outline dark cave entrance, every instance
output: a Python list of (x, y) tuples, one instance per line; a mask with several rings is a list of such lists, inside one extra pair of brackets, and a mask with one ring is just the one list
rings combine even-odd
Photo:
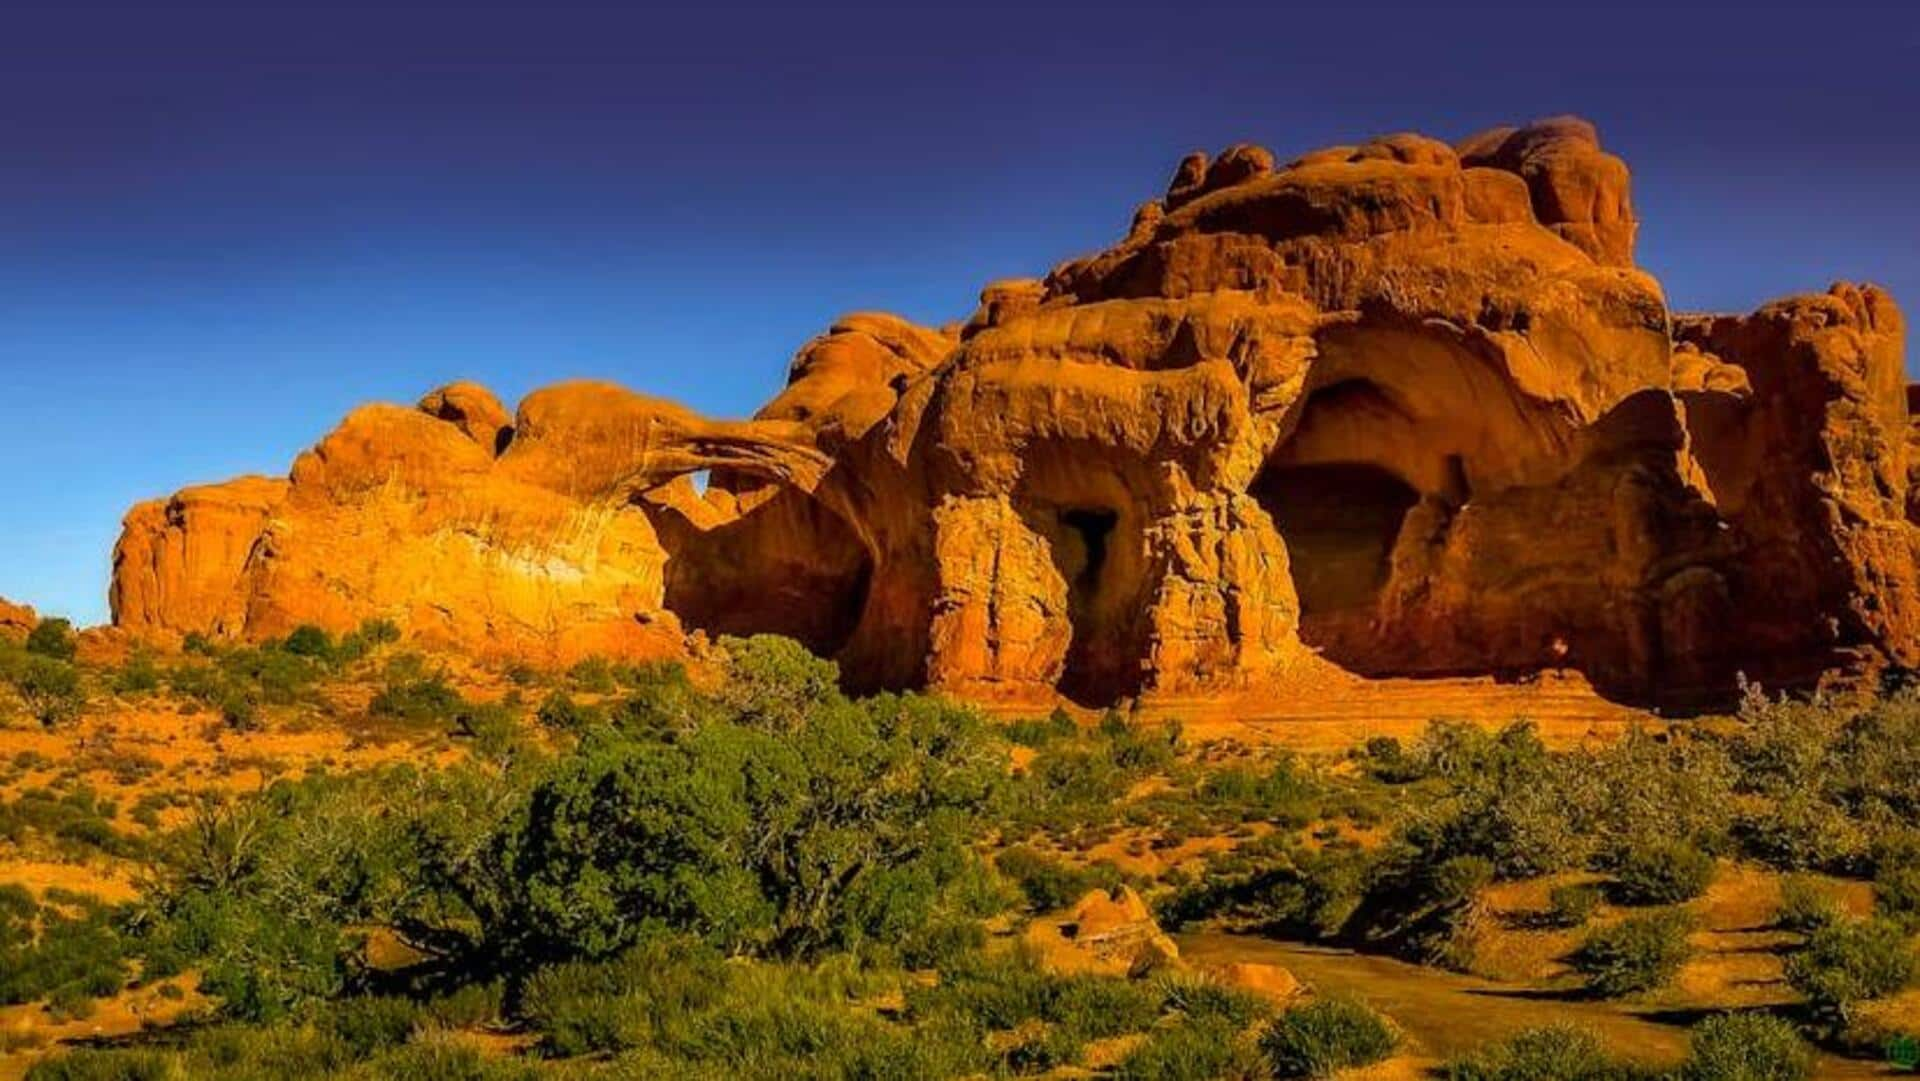
[(874, 568), (870, 554), (850, 527), (837, 515), (806, 493), (788, 488), (734, 520), (701, 531), (672, 510), (652, 514), (661, 541), (670, 555), (665, 567), (665, 607), (676, 614), (688, 630), (702, 630), (710, 636), (776, 634), (794, 638), (820, 657), (835, 657), (852, 636), (864, 613)]
[(1373, 464), (1339, 462), (1295, 465), (1271, 464), (1256, 478), (1251, 493), (1273, 519), (1288, 548), (1291, 570), (1301, 607), (1301, 638), (1312, 645), (1323, 645), (1354, 625), (1370, 623), (1389, 575), (1391, 554), (1408, 510), (1419, 500), (1418, 492), (1392, 471)]
[(1099, 708), (1139, 694), (1144, 684), (1142, 570), (1144, 560), (1138, 541), (1138, 528), (1113, 508), (1096, 506), (1030, 507), (1023, 515), (1029, 526), (1046, 539), (1053, 564), (1067, 586), (1067, 613), (1072, 633), (1058, 687), (1061, 694), (1080, 705)]

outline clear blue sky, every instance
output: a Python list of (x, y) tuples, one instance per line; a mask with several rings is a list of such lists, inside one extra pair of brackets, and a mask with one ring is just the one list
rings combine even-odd
[(1181, 153), (1250, 138), (1288, 154), (1407, 128), (1447, 137), (1561, 111), (1586, 114), (1634, 168), (1643, 264), (1664, 278), (1676, 307), (1739, 309), (1842, 277), (1880, 281), (1920, 312), (1920, 2), (1800, 4), (1286, 4), (891, 4), (865, 11), (822, 4), (446, 4), (25, 4), (0, 11), (0, 561), (0, 594), (87, 622), (104, 619), (108, 555), (122, 511), (134, 501), (246, 471), (277, 473), (353, 405), (371, 399), (408, 400), (453, 377), (485, 381), (509, 400), (548, 380), (608, 377), (721, 414), (746, 414), (776, 388), (792, 350), (843, 311), (880, 307), (933, 323), (966, 315), (984, 281), (1029, 274), (1118, 238), (1134, 205), (1158, 192)]

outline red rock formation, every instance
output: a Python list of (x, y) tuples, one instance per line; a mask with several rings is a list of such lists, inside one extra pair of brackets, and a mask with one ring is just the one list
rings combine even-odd
[(295, 463), (288, 481), (242, 480), (134, 508), (116, 555), (115, 620), (138, 633), (278, 634), (303, 621), (340, 627), (375, 614), (468, 649), (542, 657), (677, 654), (691, 633), (785, 632), (836, 658), (856, 687), (931, 686), (982, 699), (1179, 697), (1280, 687), (1327, 661), (1367, 677), (1577, 668), (1623, 699), (1682, 702), (1726, 694), (1740, 672), (1775, 683), (1916, 661), (1914, 426), (1902, 374), (1903, 327), (1890, 299), (1868, 287), (1773, 304), (1748, 318), (1671, 316), (1656, 280), (1631, 265), (1636, 227), (1626, 169), (1584, 121), (1561, 118), (1449, 144), (1409, 134), (1315, 152), (1281, 166), (1261, 147), (1189, 156), (1115, 246), (1032, 279), (991, 284), (965, 323), (935, 331), (886, 315), (850, 315), (799, 351), (783, 390), (750, 422), (721, 424), (605, 384), (566, 384), (532, 394), (512, 418), (484, 389), (456, 383), (414, 408), (367, 406)]
[(38, 615), (31, 606), (10, 602), (0, 597), (0, 638), (17, 642), (24, 641), (38, 623)]

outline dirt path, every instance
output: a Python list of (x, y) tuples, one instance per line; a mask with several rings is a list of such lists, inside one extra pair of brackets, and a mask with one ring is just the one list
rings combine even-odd
[[(1564, 999), (1555, 995), (1350, 951), (1214, 932), (1174, 935), (1184, 958), (1197, 962), (1254, 961), (1282, 965), (1304, 982), (1324, 992), (1360, 997), (1390, 1017), (1407, 1033), (1423, 1057), (1441, 1059), (1511, 1036), (1523, 1029), (1572, 1021), (1595, 1031), (1609, 1047), (1653, 1065), (1674, 1064), (1686, 1054), (1686, 1028), (1636, 1012), (1629, 1006)], [(1878, 1064), (1823, 1056), (1816, 1077), (1846, 1079), (1896, 1076)]]

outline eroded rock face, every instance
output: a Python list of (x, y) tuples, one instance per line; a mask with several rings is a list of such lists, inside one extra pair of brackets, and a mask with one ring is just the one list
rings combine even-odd
[(38, 623), (38, 615), (31, 606), (11, 602), (0, 597), (0, 638), (17, 642), (24, 641)]
[(1513, 673), (1572, 666), (1626, 700), (1683, 703), (1725, 695), (1741, 673), (1777, 684), (1917, 660), (1915, 427), (1903, 375), (1904, 327), (1890, 298), (1868, 286), (1780, 302), (1747, 317), (1672, 316), (1655, 279), (1631, 265), (1636, 226), (1626, 169), (1584, 121), (1559, 118), (1449, 144), (1412, 134), (1315, 151), (1284, 165), (1258, 146), (1188, 157), (1113, 247), (1033, 278), (989, 284), (970, 318), (938, 331), (876, 313), (847, 316), (798, 352), (785, 388), (749, 422), (717, 422), (607, 384), (564, 384), (534, 393), (510, 415), (484, 388), (456, 383), (407, 408), (366, 406), (295, 464), (288, 480), (242, 479), (134, 508), (115, 558), (115, 620), (141, 634), (277, 635), (304, 621), (340, 627), (377, 614), (470, 650), (564, 660), (588, 652), (677, 656), (702, 634), (783, 632), (836, 659), (855, 688), (931, 686), (979, 699), (1094, 703), (1262, 691), (1329, 661), (1360, 676)]

